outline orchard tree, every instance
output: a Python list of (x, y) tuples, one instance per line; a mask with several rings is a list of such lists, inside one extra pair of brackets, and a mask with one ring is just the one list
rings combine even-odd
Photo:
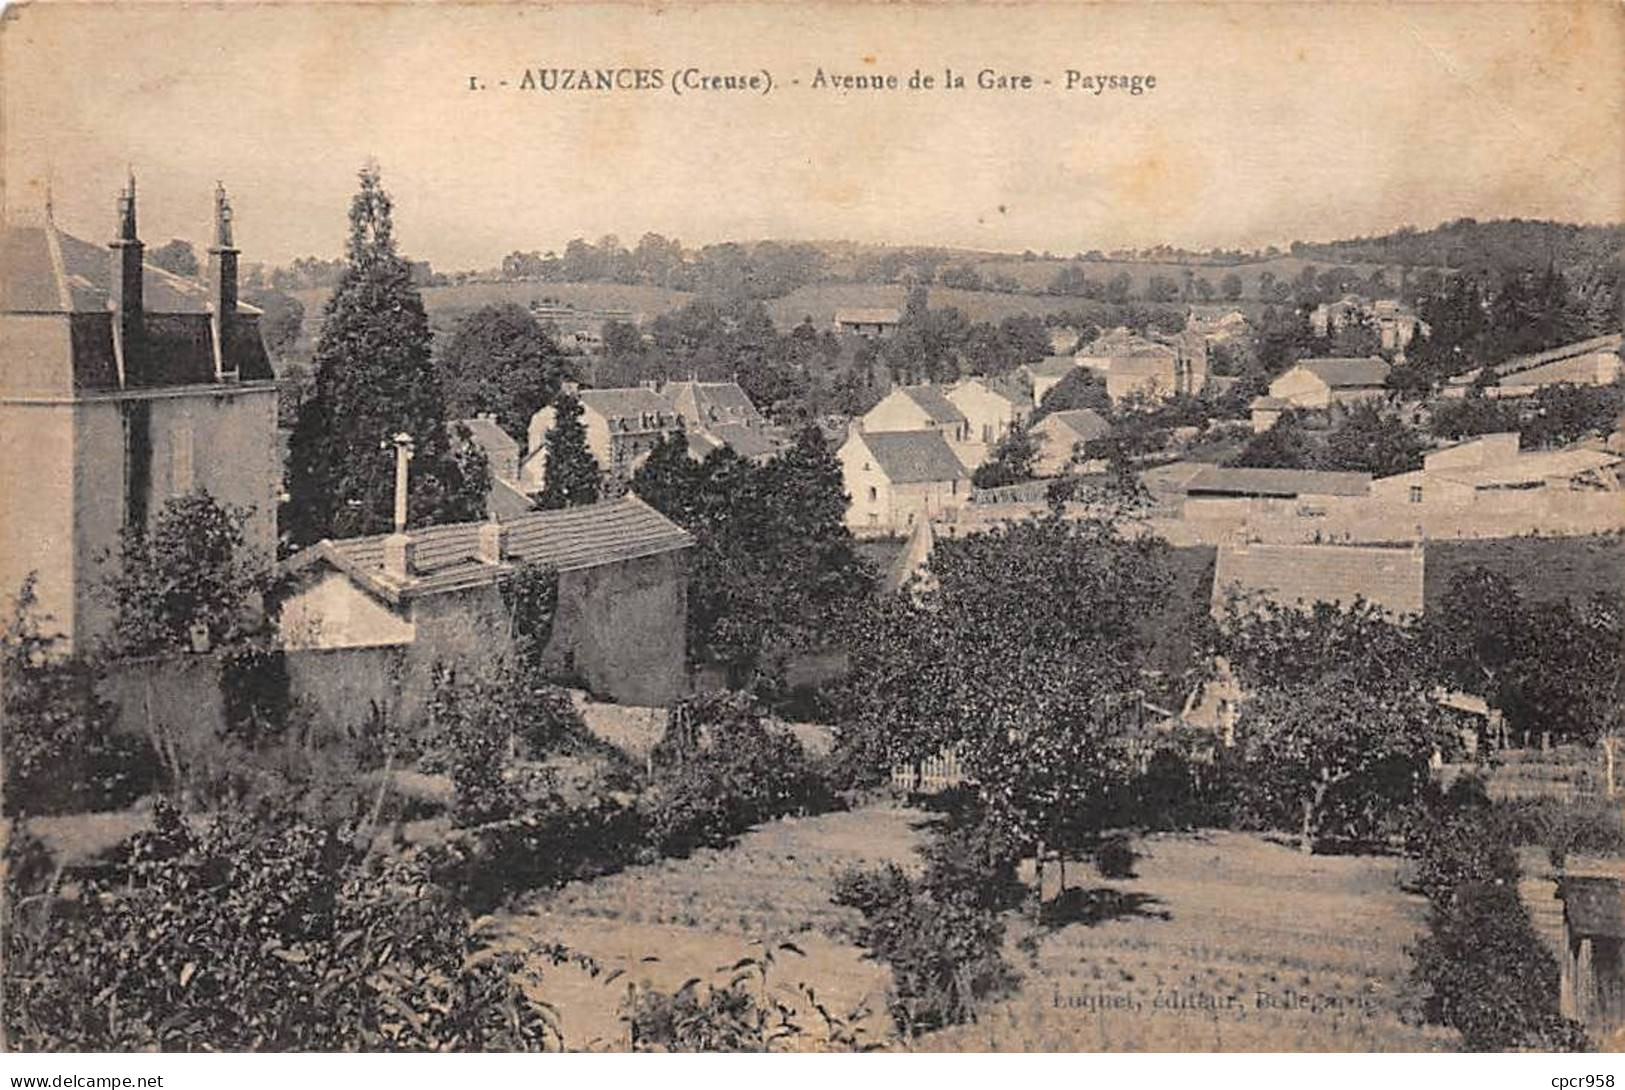
[(196, 277), (201, 269), (193, 246), (189, 241), (172, 238), (169, 242), (155, 248), (147, 255), (147, 260), (155, 266), (184, 277)]
[(255, 597), (266, 588), (268, 573), (247, 553), (244, 532), (248, 511), (215, 501), (207, 492), (200, 490), (166, 500), (150, 527), (129, 526), (122, 531), (118, 571), (109, 588), (115, 606), (114, 643), (119, 654), (138, 655), (190, 648), (194, 627), (205, 631), (212, 646), (241, 637)]
[(408, 515), (411, 526), (481, 518), (490, 475), (483, 454), (472, 443), (459, 441), (448, 426), (444, 399), (430, 354), (431, 334), (421, 298), (411, 279), (410, 263), (398, 253), (393, 233), (392, 204), (374, 164), (360, 171), (360, 187), (352, 202), (344, 271), (326, 309), (314, 360), (314, 390), (302, 404), (290, 441), (287, 502), (280, 523), (290, 545), (299, 548), (321, 539), (383, 532), (393, 524), (395, 456), (390, 440), (401, 432), (414, 440)]
[(1422, 435), (1394, 415), (1385, 412), (1375, 403), (1367, 402), (1355, 406), (1342, 416), (1327, 437), (1324, 452), (1318, 460), (1319, 466), (1324, 469), (1367, 472), (1376, 477), (1384, 477), (1421, 469), (1425, 444)]
[(544, 509), (557, 509), (594, 503), (600, 498), (601, 478), (598, 463), (587, 446), (585, 428), (582, 422), (583, 409), (580, 401), (572, 395), (562, 394), (555, 404), (555, 422), (545, 435), (544, 488), (538, 499), (538, 505)]
[(1038, 453), (1037, 445), (1026, 426), (1018, 422), (1013, 424), (1007, 433), (994, 448), (988, 461), (977, 468), (973, 475), (973, 484), (979, 488), (992, 488), (1024, 482), (1033, 479), (1033, 465)]
[(552, 338), (539, 325), (529, 311), (514, 302), (486, 305), (465, 316), (436, 364), (450, 413), (463, 418), (490, 412), (502, 428), (521, 443), (525, 441), (531, 415), (556, 399), (563, 381), (570, 377), (568, 362)]

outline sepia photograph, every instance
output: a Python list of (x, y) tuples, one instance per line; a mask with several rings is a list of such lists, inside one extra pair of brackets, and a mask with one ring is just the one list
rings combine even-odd
[[(1615, 2), (468, 2), (35, 0), (0, 9), (0, 1064), (10, 1086), (127, 1087), (385, 1081), (435, 1088), (476, 1068), (342, 1067), (334, 1053), (581, 1054), (764, 1053), (786, 1078), (829, 1053), (971, 1054), (1129, 1053), (1087, 1077), (1193, 1082), (1204, 1068), (1163, 1054), (1318, 1054), (1307, 1080), (1380, 1053), (1459, 1079), (1480, 1053), (1523, 1053), (1530, 1067), (1473, 1066), (1488, 1086), (1604, 1088), (1625, 1041), (1625, 6)], [(231, 1067), (188, 1067), (178, 1053), (239, 1053)]]

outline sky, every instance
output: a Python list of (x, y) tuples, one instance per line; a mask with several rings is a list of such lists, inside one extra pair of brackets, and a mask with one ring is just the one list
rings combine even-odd
[[(57, 223), (84, 238), (109, 238), (127, 165), (138, 176), (142, 238), (207, 241), (215, 180), (230, 190), (243, 260), (282, 263), (302, 255), (338, 256), (356, 170), (371, 157), (381, 165), (403, 250), (444, 270), (493, 266), (510, 250), (561, 250), (569, 238), (658, 232), (691, 245), (768, 237), (1062, 252), (1157, 245), (1240, 248), (1377, 233), (1467, 216), (1615, 222), (1625, 211), (1625, 6), (1610, 3), (1242, 4), (833, 3), (468, 5), (295, 3), (226, 5), (129, 3), (13, 4), (0, 27), (5, 216), (14, 221), (40, 215), (48, 182)], [(527, 68), (660, 68), (661, 91), (539, 92), (519, 89)], [(673, 73), (692, 67), (706, 73), (768, 72), (771, 92), (671, 92)], [(1156, 76), (1148, 94), (1066, 92), (1065, 71)], [(905, 89), (877, 93), (813, 88), (818, 72), (898, 76)], [(1033, 76), (1032, 91), (976, 90), (980, 69)], [(915, 68), (938, 77), (932, 91), (906, 90)], [(941, 71), (967, 74), (966, 90), (941, 90)]]

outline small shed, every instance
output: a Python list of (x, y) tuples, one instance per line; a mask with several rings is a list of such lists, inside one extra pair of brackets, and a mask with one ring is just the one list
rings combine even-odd
[(1571, 876), (1558, 879), (1557, 898), (1563, 902), (1564, 944), (1561, 960), (1560, 1012), (1583, 1022), (1601, 1037), (1625, 1026), (1625, 965), (1621, 959), (1621, 945), (1625, 940), (1625, 902), (1619, 878), (1596, 876)]

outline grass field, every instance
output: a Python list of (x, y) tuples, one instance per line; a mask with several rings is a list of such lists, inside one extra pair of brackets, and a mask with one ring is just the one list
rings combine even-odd
[(1433, 542), (1428, 544), (1425, 583), (1426, 608), (1435, 608), (1457, 573), (1481, 565), (1511, 579), (1526, 601), (1584, 600), (1597, 590), (1625, 593), (1625, 535), (1600, 535), (1588, 537), (1538, 538), (1525, 537), (1474, 541)]
[[(1244, 301), (1260, 300), (1259, 283), (1265, 273), (1273, 274), (1277, 281), (1291, 284), (1309, 264), (1321, 271), (1334, 267), (1331, 263), (1286, 256), (1235, 265), (1195, 265), (1133, 261), (1072, 261), (1063, 259), (993, 260), (976, 263), (976, 268), (983, 276), (1002, 275), (1010, 277), (1027, 290), (1042, 291), (1051, 283), (1058, 270), (1068, 265), (1077, 264), (1091, 280), (1103, 283), (1122, 272), (1127, 272), (1133, 282), (1132, 292), (1141, 297), (1153, 276), (1162, 276), (1181, 286), (1187, 268), (1198, 278), (1206, 279), (1215, 290), (1214, 303), (1224, 302), (1216, 297), (1223, 278), (1233, 272), (1242, 279)], [(1362, 277), (1367, 277), (1380, 266), (1369, 264), (1348, 265)], [(1399, 275), (1398, 267), (1385, 267), (1389, 284), (1397, 287)]]
[[(1069, 864), (1070, 885), (1094, 891), (1085, 900), (1103, 919), (1037, 928), (1022, 914), (1010, 914), (1007, 957), (1025, 976), (1019, 992), (992, 1005), (980, 1023), (927, 1036), (915, 1045), (924, 1050), (1409, 1050), (1451, 1047), (1453, 1034), (1407, 1025), (1406, 945), (1421, 926), (1424, 904), (1395, 887), (1399, 859), (1309, 856), (1250, 834), (1156, 836), (1142, 844), (1137, 878), (1107, 883), (1085, 865)], [(828, 903), (834, 875), (848, 865), (897, 861), (913, 868), (926, 814), (891, 804), (851, 812), (774, 822), (747, 835), (735, 847), (642, 867), (546, 894), (496, 922), (506, 942), (557, 941), (628, 974), (608, 987), (575, 968), (553, 969), (543, 994), (560, 1008), (569, 1047), (623, 1047), (625, 1029), (616, 1012), (628, 982), (671, 990), (750, 954), (752, 939), (793, 940), (807, 956), (786, 958), (773, 972), (787, 995), (804, 982), (838, 1013), (866, 1005), (873, 1013), (862, 1022), (876, 1039), (890, 1035), (882, 1004), (890, 973), (850, 943), (855, 913)], [(1193, 1005), (1204, 995), (1240, 1005), (1218, 1015), (1203, 1007), (1163, 1007), (1181, 997)], [(1103, 997), (1128, 1008), (1110, 1011), (1082, 1007)], [(1260, 1010), (1260, 992), (1275, 1004)]]
[(1136, 878), (1108, 883), (1088, 867), (1069, 866), (1071, 882), (1090, 891), (1075, 898), (1083, 913), (1103, 913), (1098, 923), (1074, 922), (1038, 931), (1030, 954), (1020, 950), (1020, 929), (1013, 928), (1010, 959), (1026, 976), (1020, 991), (989, 1008), (980, 1022), (930, 1035), (918, 1047), (933, 1050), (1142, 1051), (1422, 1051), (1456, 1047), (1454, 1032), (1411, 1025), (1407, 946), (1424, 924), (1425, 903), (1397, 890), (1398, 858), (1309, 856), (1254, 834), (1224, 833), (1155, 836), (1141, 843)]

